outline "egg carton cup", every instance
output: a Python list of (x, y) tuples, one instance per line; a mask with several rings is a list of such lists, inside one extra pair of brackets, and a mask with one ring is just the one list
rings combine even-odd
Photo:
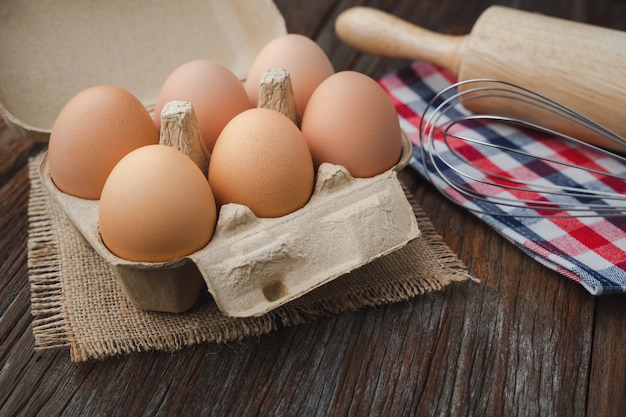
[(397, 177), (397, 172), (409, 163), (411, 156), (411, 142), (404, 135), (401, 159), (395, 167), (371, 178), (353, 178), (345, 167), (327, 163), (320, 165), (312, 197), (303, 208), (279, 218), (258, 218), (247, 206), (231, 203), (221, 207), (213, 238), (205, 247), (187, 256), (166, 262), (152, 263), (132, 262), (118, 257), (109, 251), (101, 239), (98, 228), (99, 201), (82, 199), (61, 192), (52, 181), (46, 154), (40, 166), (40, 175), (44, 185), (88, 244), (110, 265), (126, 296), (135, 307), (142, 310), (170, 312), (182, 312), (192, 307), (206, 287), (221, 311), (227, 316), (240, 317), (259, 316), (382, 256), (400, 248), (421, 234), (413, 211)]

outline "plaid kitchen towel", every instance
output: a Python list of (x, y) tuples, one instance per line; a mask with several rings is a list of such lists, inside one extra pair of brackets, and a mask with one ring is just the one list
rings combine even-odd
[[(605, 177), (574, 168), (582, 165), (609, 171), (626, 179), (626, 163), (582, 146), (508, 125), (504, 127), (495, 122), (486, 122), (464, 129), (472, 131), (470, 136), (491, 143), (503, 144), (536, 155), (542, 155), (565, 162), (561, 164), (546, 163), (502, 150), (498, 147), (485, 146), (465, 140), (447, 143), (443, 152), (456, 154), (449, 158), (450, 166), (441, 167), (429, 160), (428, 154), (422, 152), (420, 126), (429, 119), (424, 113), (429, 104), (439, 93), (457, 81), (451, 73), (428, 63), (415, 62), (406, 67), (382, 77), (379, 81), (391, 97), (399, 114), (402, 127), (415, 145), (411, 166), (441, 189), (445, 195), (468, 209), (538, 262), (578, 282), (593, 295), (626, 292), (626, 216), (611, 216), (595, 213), (585, 216), (555, 216), (553, 211), (537, 209), (534, 216), (527, 216), (528, 209), (489, 203), (472, 198), (454, 188), (457, 184), (479, 191), (486, 187), (478, 175), (456, 177), (455, 159), (471, 159), (472, 163), (488, 167), (490, 172), (526, 179), (549, 185), (579, 187), (615, 192), (626, 196), (626, 180)], [(521, 201), (535, 198), (548, 205), (555, 199), (562, 198), (497, 187), (501, 195)], [(456, 180), (451, 183), (445, 182), (438, 171), (444, 169), (448, 171), (445, 175)], [(450, 112), (458, 115), (469, 114), (463, 107)], [(442, 140), (441, 136), (432, 139), (436, 146)], [(625, 204), (608, 202), (601, 200), (601, 204)], [(564, 197), (578, 201), (577, 197)]]

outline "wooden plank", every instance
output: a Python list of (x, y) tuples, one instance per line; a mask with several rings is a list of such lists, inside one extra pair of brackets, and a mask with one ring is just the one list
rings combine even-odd
[(623, 391), (626, 384), (626, 355), (623, 350), (626, 345), (626, 301), (623, 295), (604, 296), (596, 301), (593, 341), (593, 353), (590, 373), (587, 415), (592, 416), (626, 416), (626, 396)]
[[(457, 415), (473, 414), (482, 415), (584, 415), (587, 385), (588, 361), (591, 351), (594, 300), (577, 285), (520, 256), (517, 249), (490, 231), (488, 227), (469, 218), (447, 203), (430, 199), (430, 189), (415, 196), (428, 211), (435, 214), (433, 218), (447, 243), (462, 256), (475, 274), (481, 277), (481, 283), (453, 287), (446, 291), (446, 306), (451, 314), (441, 320), (448, 328), (445, 333), (436, 333), (441, 342), (433, 351), (429, 361), (440, 370), (429, 369), (432, 373), (439, 372), (434, 386), (429, 384), (424, 396), (428, 398), (437, 398), (437, 404), (421, 404), (416, 411), (424, 412), (435, 407), (437, 413)], [(567, 380), (560, 380), (557, 375), (568, 375)], [(480, 248), (482, 256), (476, 256), (476, 248)]]
[[(25, 250), (27, 227), (27, 158), (44, 146), (24, 141), (0, 123), (0, 415), (46, 416), (131, 415), (326, 415), (349, 416), (374, 415), (552, 415), (626, 415), (626, 355), (622, 354), (626, 336), (626, 304), (623, 296), (593, 298), (579, 286), (533, 262), (473, 216), (448, 203), (411, 170), (401, 174), (447, 243), (482, 281), (454, 284), (445, 290), (404, 302), (342, 314), (299, 326), (281, 329), (262, 337), (224, 345), (204, 344), (173, 353), (136, 354), (92, 363), (72, 364), (65, 350), (35, 352), (31, 324)], [(377, 77), (404, 64), (400, 61), (363, 56), (340, 44), (332, 31), (332, 19), (345, 7), (362, 3), (387, 9), (413, 21), (447, 33), (465, 33), (488, 1), (461, 3), (451, 0), (410, 2), (356, 1), (289, 2), (277, 1), (291, 31), (315, 37), (330, 54), (337, 69), (358, 69)], [(579, 18), (625, 29), (625, 3), (607, 0), (577, 2), (575, 8), (565, 1), (526, 1), (509, 3), (530, 10)]]

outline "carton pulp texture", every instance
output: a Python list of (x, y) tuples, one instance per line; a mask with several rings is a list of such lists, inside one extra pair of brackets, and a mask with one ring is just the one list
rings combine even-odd
[(9, 125), (37, 140), (47, 141), (55, 119), (66, 102), (78, 92), (95, 85), (111, 84), (124, 88), (134, 94), (149, 110), (153, 109), (161, 86), (168, 75), (181, 64), (200, 58), (212, 59), (232, 70), (239, 78), (244, 79), (255, 55), (272, 39), (286, 33), (285, 21), (272, 0), (187, 0), (182, 2), (167, 0), (110, 0), (97, 2), (64, 0), (48, 1), (12, 0), (0, 2), (0, 54), (3, 60), (0, 66), (0, 114)]
[[(101, 241), (98, 229), (98, 201), (80, 199), (60, 192), (51, 180), (46, 157), (42, 160), (40, 175), (51, 196), (57, 201), (79, 233), (98, 255), (110, 264), (126, 296), (139, 309), (181, 313), (194, 305), (202, 291), (208, 290), (223, 314), (240, 317), (261, 315), (377, 258), (400, 248), (420, 234), (413, 211), (397, 178), (396, 172), (408, 164), (411, 157), (411, 142), (405, 136), (401, 161), (397, 166), (373, 178), (353, 178), (344, 167), (324, 163), (318, 171), (314, 193), (305, 207), (291, 214), (275, 219), (258, 218), (245, 206), (230, 204), (222, 207), (213, 239), (202, 249), (185, 257), (162, 263), (140, 263), (123, 260), (112, 254)], [(285, 33), (284, 21), (271, 1), (192, 1), (199, 7), (186, 11), (165, 2), (135, 10), (126, 2), (115, 0), (99, 4), (105, 16), (141, 14), (148, 7), (155, 27), (164, 27), (160, 19), (194, 40), (190, 49), (163, 60), (168, 54), (160, 53), (160, 60), (149, 60), (148, 67), (137, 70), (131, 63), (141, 67), (138, 57), (126, 57), (128, 66), (112, 58), (116, 55), (109, 50), (111, 60), (96, 60), (94, 69), (72, 66), (46, 55), (56, 66), (51, 68), (36, 60), (18, 60), (0, 71), (0, 111), (7, 121), (34, 137), (45, 140), (62, 105), (78, 91), (96, 84), (115, 84), (126, 88), (139, 97), (148, 109), (153, 106), (159, 87), (169, 72), (182, 63), (200, 57), (222, 62), (242, 78), (256, 52), (271, 39)], [(33, 10), (27, 0), (0, 5), (1, 16), (17, 15), (28, 29), (42, 23), (50, 31), (58, 30), (59, 21), (50, 22), (36, 16), (48, 10)], [(81, 22), (76, 31), (89, 29), (92, 8), (67, 2), (66, 14), (50, 10), (60, 21)], [(46, 71), (47, 87), (29, 87), (27, 82), (12, 80), (21, 71), (29, 76), (34, 71)], [(121, 19), (125, 27), (107, 29), (116, 33), (113, 40), (141, 29), (130, 24), (141, 20)], [(182, 13), (202, 16), (213, 25), (190, 25), (188, 20), (175, 18)], [(0, 48), (5, 57), (21, 53), (4, 44), (4, 33), (0, 38)], [(63, 46), (69, 51), (75, 51), (71, 42), (82, 37), (73, 32)], [(161, 45), (176, 50), (181, 43), (171, 40)], [(56, 47), (52, 45), (32, 51), (21, 51), (22, 55)], [(138, 48), (146, 46), (155, 39), (145, 38)], [(121, 42), (125, 48), (131, 48), (131, 43)], [(82, 65), (91, 65), (88, 58)]]

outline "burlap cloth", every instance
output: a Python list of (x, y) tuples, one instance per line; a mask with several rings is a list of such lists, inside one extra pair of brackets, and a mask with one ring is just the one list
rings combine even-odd
[(465, 267), (440, 238), (421, 209), (407, 193), (415, 212), (422, 235), (399, 250), (339, 278), (261, 317), (239, 319), (222, 315), (208, 293), (190, 311), (180, 314), (147, 312), (137, 310), (127, 301), (110, 268), (77, 234), (61, 209), (50, 196), (41, 182), (38, 171), (43, 153), (29, 160), (29, 172), (31, 184), (29, 207), (28, 263), (35, 344), (36, 349), (68, 347), (72, 361), (86, 361), (135, 352), (154, 350), (169, 351), (204, 342), (226, 342), (263, 334), (284, 326), (291, 326), (324, 316), (360, 308), (405, 300), (420, 294), (438, 290), (450, 283), (471, 278)]

